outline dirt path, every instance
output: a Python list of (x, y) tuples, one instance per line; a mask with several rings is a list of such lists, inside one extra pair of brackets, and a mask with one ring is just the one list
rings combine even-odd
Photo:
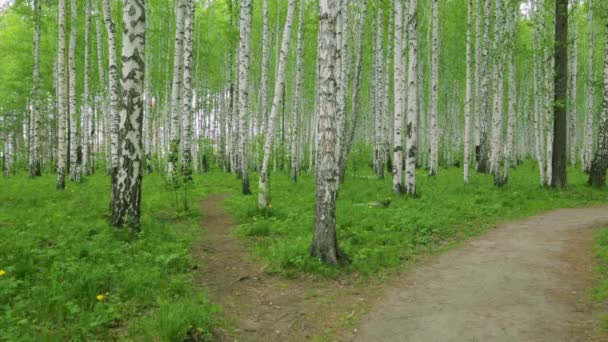
[[(338, 281), (302, 278), (292, 280), (266, 274), (264, 265), (252, 259), (252, 255), (232, 233), (234, 223), (222, 206), (227, 194), (207, 197), (201, 204), (205, 215), (204, 224), (207, 233), (194, 250), (195, 260), (201, 261), (196, 276), (197, 283), (210, 291), (212, 300), (222, 306), (227, 328), (217, 333), (218, 340), (223, 341), (402, 341), (431, 342), (448, 341), (606, 341), (606, 335), (599, 337), (596, 328), (594, 308), (589, 301), (588, 291), (593, 285), (592, 257), (589, 250), (594, 227), (608, 223), (608, 208), (559, 210), (501, 226), (446, 253), (431, 257), (387, 283), (382, 281), (359, 282), (355, 277)], [(360, 319), (373, 306), (374, 310)]]
[(331, 340), (335, 334), (341, 334), (349, 329), (348, 324), (354, 315), (370, 304), (364, 298), (368, 297), (367, 286), (353, 286), (354, 279), (335, 281), (302, 278), (292, 279), (269, 275), (264, 272), (264, 265), (252, 259), (252, 255), (232, 233), (234, 223), (222, 206), (227, 194), (209, 196), (201, 204), (205, 218), (203, 225), (207, 232), (201, 241), (193, 248), (194, 259), (200, 261), (195, 278), (199, 285), (209, 289), (212, 300), (222, 306), (224, 311), (224, 319), (228, 328), (218, 332), (218, 341), (305, 341), (313, 339)]
[(592, 228), (608, 223), (608, 208), (564, 209), (505, 225), (440, 256), (433, 258), (400, 277), (370, 314), (364, 320), (354, 341), (562, 341), (566, 342), (598, 340), (607, 341), (595, 333), (593, 308), (589, 302), (588, 290), (593, 284), (592, 261), (589, 248), (592, 238)]

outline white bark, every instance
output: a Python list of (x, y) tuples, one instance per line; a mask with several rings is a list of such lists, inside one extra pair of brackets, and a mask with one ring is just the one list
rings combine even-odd
[(32, 102), (32, 109), (30, 125), (30, 155), (29, 172), (31, 177), (36, 177), (41, 175), (41, 165), (40, 138), (40, 70), (39, 66), (40, 54), (40, 37), (41, 7), (41, 0), (34, 0), (34, 7), (35, 24), (34, 31), (34, 56), (33, 79)]
[(144, 157), (142, 139), (144, 82), (145, 66), (145, 21), (145, 0), (125, 0), (123, 7), (123, 22), (122, 71), (122, 86), (121, 107), (119, 115), (119, 162), (113, 182), (114, 195), (111, 205), (112, 211), (110, 220), (113, 225), (118, 227), (127, 226), (137, 229), (139, 227), (141, 200), (141, 189), (143, 174), (143, 163)]
[(588, 76), (587, 85), (587, 107), (585, 119), (584, 137), (583, 156), (583, 170), (586, 172), (590, 172), (593, 155), (593, 128), (595, 112), (595, 103), (594, 99), (595, 89), (595, 67), (594, 62), (595, 44), (594, 19), (593, 15), (594, 9), (593, 4), (593, 0), (588, 0), (588, 4), (589, 44)]
[(406, 193), (412, 196), (416, 196), (416, 169), (417, 147), (417, 127), (418, 105), (418, 53), (417, 10), (418, 0), (409, 0), (408, 10), (409, 34), (409, 55), (408, 78), (408, 100), (407, 123), (406, 163)]
[(57, 175), (57, 189), (62, 191), (65, 187), (65, 178), (67, 154), (66, 138), (67, 130), (67, 114), (66, 95), (65, 64), (66, 42), (65, 36), (66, 8), (65, 0), (59, 0), (58, 7), (58, 49), (57, 72), (57, 97), (58, 129)]
[(183, 74), (181, 94), (181, 120), (182, 168), (181, 172), (185, 182), (192, 182), (192, 150), (191, 146), (192, 134), (192, 123), (193, 119), (192, 104), (193, 95), (192, 88), (192, 59), (194, 11), (194, 4), (193, 0), (184, 0), (184, 27), (183, 50)]
[(298, 6), (298, 27), (297, 36), (296, 59), (296, 69), (295, 92), (291, 120), (291, 140), (290, 147), (291, 163), (290, 172), (292, 181), (297, 182), (297, 178), (299, 173), (299, 156), (300, 152), (299, 145), (299, 130), (302, 102), (303, 104), (303, 91), (304, 63), (304, 43), (303, 39), (304, 29), (304, 0), (300, 0)]
[(400, 194), (405, 192), (405, 188), (403, 184), (403, 139), (402, 132), (404, 112), (404, 90), (405, 72), (404, 74), (405, 62), (403, 44), (403, 5), (401, 0), (395, 0), (394, 5), (395, 17), (394, 22), (395, 26), (394, 31), (394, 113), (393, 161), (392, 169), (393, 181), (393, 193)]
[(439, 93), (439, 0), (432, 0), (432, 41), (431, 64), (431, 80), (430, 103), (430, 135), (431, 139), (430, 164), (430, 175), (436, 175), (438, 171), (438, 160), (439, 138), (438, 115)]
[(76, 71), (75, 58), (77, 38), (77, 19), (78, 15), (77, 8), (77, 0), (71, 0), (70, 11), (71, 11), (70, 22), (70, 37), (68, 57), (69, 81), (68, 94), (69, 104), (68, 108), (69, 112), (69, 120), (70, 172), (70, 179), (75, 182), (80, 182), (80, 169), (81, 157), (79, 151), (81, 147), (78, 140), (78, 112), (76, 104)]
[(469, 183), (470, 159), (470, 154), (471, 150), (470, 145), (471, 112), (472, 92), (472, 69), (477, 67), (477, 60), (474, 67), (472, 61), (471, 32), (473, 9), (473, 0), (468, 0), (466, 44), (466, 78), (465, 111), (464, 144), (463, 171), (464, 169), (464, 182)]
[(242, 180), (242, 192), (246, 195), (251, 194), (248, 171), (248, 127), (249, 122), (248, 118), (249, 82), (249, 67), (251, 38), (252, 4), (252, 0), (241, 0), (240, 27), (239, 72), (239, 97), (238, 95), (240, 132), (238, 157), (240, 161), (240, 172)]
[(110, 143), (111, 165), (112, 173), (115, 173), (114, 169), (118, 166), (118, 113), (120, 105), (120, 89), (116, 49), (115, 32), (115, 26), (112, 17), (110, 0), (103, 0), (103, 9), (106, 28), (108, 36), (109, 71), (110, 108), (109, 112), (110, 116), (109, 120), (110, 124)]
[(176, 0), (176, 11), (175, 46), (174, 53), (172, 90), (171, 95), (170, 130), (170, 143), (167, 170), (169, 177), (173, 182), (177, 181), (177, 169), (179, 158), (180, 139), (181, 137), (180, 130), (181, 118), (183, 114), (181, 110), (182, 98), (183, 65), (184, 45), (184, 35), (186, 11), (186, 0)]
[(335, 23), (337, 10), (335, 2), (331, 0), (320, 0), (320, 40), (318, 60), (321, 78), (319, 85), (321, 89), (319, 101), (319, 124), (318, 128), (319, 138), (318, 161), (316, 177), (316, 206), (313, 238), (310, 250), (310, 254), (325, 263), (333, 265), (340, 265), (348, 262), (348, 258), (341, 252), (338, 246), (336, 234), (336, 201), (338, 190), (338, 167), (336, 157), (337, 136), (336, 132), (337, 110), (337, 83), (339, 69), (334, 67), (335, 54), (337, 49), (336, 44)]

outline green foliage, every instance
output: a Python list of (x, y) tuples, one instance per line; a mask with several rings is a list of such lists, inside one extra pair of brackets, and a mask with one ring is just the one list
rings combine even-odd
[[(594, 247), (593, 250), (596, 257), (599, 263), (595, 270), (599, 276), (599, 283), (593, 290), (593, 298), (597, 301), (605, 302), (608, 298), (608, 228), (605, 227), (598, 230), (596, 234)], [(604, 327), (608, 330), (608, 317), (604, 317)]]
[[(420, 198), (395, 197), (390, 191), (392, 179), (378, 180), (370, 173), (368, 167), (362, 167), (366, 172), (354, 177), (348, 175), (345, 183), (340, 189), (337, 210), (338, 237), (340, 246), (352, 259), (352, 264), (346, 268), (338, 269), (326, 266), (308, 256), (308, 250), (312, 237), (312, 228), (314, 220), (314, 177), (302, 175), (298, 184), (293, 186), (286, 174), (275, 174), (273, 181), (273, 201), (272, 216), (264, 217), (255, 210), (255, 202), (248, 197), (232, 196), (229, 200), (231, 210), (243, 222), (237, 231), (248, 239), (251, 245), (270, 265), (270, 271), (290, 276), (303, 272), (335, 277), (345, 273), (356, 272), (365, 275), (374, 275), (392, 268), (421, 254), (437, 252), (469, 236), (477, 235), (498, 223), (556, 208), (584, 206), (600, 203), (606, 199), (606, 190), (595, 190), (586, 186), (586, 176), (576, 169), (569, 169), (569, 188), (564, 190), (545, 189), (538, 186), (536, 164), (530, 162), (513, 171), (508, 185), (501, 188), (493, 187), (491, 176), (474, 175), (467, 186), (462, 183), (462, 169), (444, 169), (439, 177), (426, 177), (424, 171), (419, 172)], [(353, 159), (362, 164), (365, 159), (355, 155)]]
[[(4, 340), (76, 340), (111, 339), (120, 336), (146, 336), (151, 339), (180, 340), (189, 333), (209, 339), (211, 329), (215, 325), (218, 308), (210, 304), (204, 291), (193, 288), (191, 272), (192, 264), (190, 253), (192, 242), (200, 236), (200, 213), (196, 205), (187, 213), (177, 213), (170, 205), (170, 194), (163, 189), (164, 181), (157, 175), (145, 177), (143, 192), (141, 233), (135, 238), (128, 231), (111, 228), (107, 223), (108, 210), (109, 182), (105, 176), (88, 177), (82, 185), (69, 184), (64, 192), (54, 190), (54, 176), (32, 179), (21, 176), (0, 181), (0, 266), (6, 273), (0, 280), (0, 329)], [(196, 199), (205, 194), (199, 190)]]

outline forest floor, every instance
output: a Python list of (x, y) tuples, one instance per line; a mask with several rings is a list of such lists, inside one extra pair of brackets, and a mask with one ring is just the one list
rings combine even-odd
[[(263, 260), (253, 259), (250, 250), (232, 233), (236, 225), (224, 207), (225, 193), (208, 197), (201, 204), (207, 233), (194, 248), (194, 259), (201, 264), (195, 278), (198, 284), (208, 289), (212, 300), (224, 308), (224, 328), (217, 333), (218, 340), (260, 341), (342, 340), (347, 341), (541, 341), (605, 341), (605, 332), (598, 328), (597, 319), (598, 305), (592, 301), (589, 292), (594, 285), (594, 260), (590, 249), (593, 239), (593, 228), (608, 223), (608, 208), (562, 209), (506, 224), (443, 254), (425, 257), (414, 267), (388, 281), (362, 281), (355, 276), (342, 277), (338, 280), (306, 276), (291, 279), (266, 273)], [(214, 274), (211, 279), (204, 274)]]
[(233, 220), (223, 207), (228, 194), (217, 194), (206, 198), (201, 202), (204, 218), (203, 225), (207, 232), (194, 247), (194, 260), (200, 263), (195, 279), (197, 284), (207, 289), (214, 302), (222, 306), (224, 313), (224, 327), (216, 332), (216, 338), (221, 341), (280, 341), (325, 340), (339, 332), (346, 333), (344, 322), (368, 305), (370, 284), (364, 284), (354, 279), (346, 277), (339, 280), (305, 277), (290, 279), (277, 275), (272, 275), (265, 272), (266, 266), (259, 260), (253, 260), (252, 255), (232, 231), (235, 227)]

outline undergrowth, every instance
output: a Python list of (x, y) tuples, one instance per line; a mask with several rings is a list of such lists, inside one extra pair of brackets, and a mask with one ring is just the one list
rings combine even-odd
[[(192, 205), (187, 213), (176, 208), (164, 180), (158, 175), (145, 176), (143, 189), (141, 232), (136, 238), (126, 230), (115, 229), (107, 225), (109, 189), (109, 179), (101, 174), (85, 178), (82, 184), (69, 183), (63, 192), (55, 191), (55, 176), (32, 179), (20, 175), (0, 181), (0, 275), (0, 339), (27, 341), (97, 340), (142, 338), (146, 340), (183, 340), (185, 336), (195, 336), (203, 340), (210, 340), (219, 308), (210, 303), (206, 293), (192, 284), (191, 245), (201, 235), (200, 220), (201, 213), (197, 205)], [(219, 191), (210, 179), (207, 186), (199, 186), (189, 196), (192, 203), (211, 191)]]
[(233, 196), (228, 200), (232, 213), (243, 222), (238, 229), (239, 234), (246, 237), (255, 252), (269, 263), (269, 271), (292, 277), (303, 272), (333, 277), (355, 272), (364, 276), (377, 275), (419, 255), (438, 251), (469, 236), (474, 236), (499, 223), (557, 208), (589, 206), (607, 201), (607, 191), (592, 189), (586, 185), (587, 176), (574, 167), (568, 172), (569, 186), (565, 189), (539, 188), (536, 164), (526, 163), (511, 171), (509, 184), (500, 188), (494, 187), (492, 176), (473, 174), (468, 185), (462, 183), (462, 168), (442, 169), (436, 177), (429, 177), (423, 169), (418, 171), (418, 181), (419, 197), (415, 199), (393, 195), (390, 174), (380, 181), (369, 172), (363, 174), (360, 167), (356, 177), (350, 174), (341, 186), (337, 206), (337, 232), (340, 247), (351, 257), (353, 263), (343, 268), (329, 267), (308, 256), (314, 218), (314, 199), (315, 193), (314, 176), (302, 175), (297, 185), (292, 183), (286, 174), (274, 174), (272, 181), (272, 208), (270, 213), (260, 214), (257, 210), (255, 200), (249, 197)]

